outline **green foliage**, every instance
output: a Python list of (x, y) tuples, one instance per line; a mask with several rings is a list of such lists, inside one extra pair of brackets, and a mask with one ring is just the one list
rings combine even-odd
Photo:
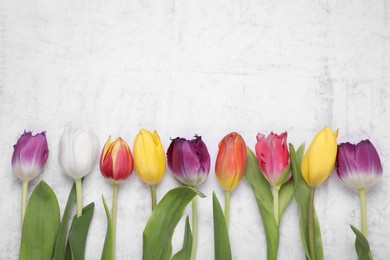
[(355, 227), (352, 225), (350, 225), (353, 232), (355, 233), (356, 237), (355, 243), (355, 247), (358, 257), (359, 260), (371, 260), (373, 259), (371, 253), (369, 244), (367, 240), (363, 234)]
[(102, 199), (104, 206), (106, 214), (107, 220), (107, 228), (105, 240), (103, 250), (101, 259), (104, 260), (112, 260), (113, 258), (113, 254), (114, 250), (113, 245), (113, 225), (111, 217), (110, 211), (105, 200), (104, 196), (102, 194)]
[(90, 204), (83, 208), (81, 217), (74, 216), (69, 234), (68, 244), (69, 246), (67, 250), (66, 257), (67, 260), (84, 260), (86, 242), (88, 234), (89, 227), (93, 216), (94, 208), (94, 203), (90, 203)]
[(70, 216), (72, 208), (76, 200), (76, 189), (74, 184), (69, 194), (68, 199), (59, 230), (58, 231), (56, 241), (54, 252), (54, 259), (57, 260), (64, 260), (65, 258), (67, 242), (68, 226)]
[[(290, 155), (292, 166), (293, 178), (295, 186), (294, 193), (294, 197), (298, 206), (299, 214), (300, 234), (303, 248), (305, 252), (307, 259), (311, 259), (309, 251), (308, 221), (308, 214), (310, 199), (310, 188), (305, 181), (302, 176), (301, 169), (301, 165), (304, 149), (303, 143), (296, 152), (294, 146), (290, 143)], [(322, 260), (323, 258), (322, 240), (321, 237), (320, 227), (316, 213), (314, 212), (314, 230), (315, 252), (317, 260)]]
[[(260, 171), (257, 159), (254, 153), (247, 147), (247, 160), (245, 172), (245, 177), (250, 184), (254, 193), (262, 219), (267, 241), (267, 260), (273, 260), (277, 258), (279, 239), (279, 227), (275, 220), (273, 206), (273, 197), (270, 184)], [(292, 181), (290, 181), (281, 186), (279, 193), (279, 219), (280, 219), (285, 209), (291, 200), (294, 190), (294, 185)]]
[(187, 260), (190, 258), (192, 246), (192, 239), (193, 241), (191, 230), (189, 221), (189, 217), (187, 215), (185, 226), (185, 232), (184, 236), (182, 249), (179, 251), (173, 256), (172, 260)]
[(60, 224), (60, 210), (56, 196), (52, 189), (43, 181), (41, 181), (34, 190), (30, 198), (27, 208), (23, 224), (19, 259), (22, 260), (28, 259), (29, 260), (39, 260), (52, 259), (53, 255), (53, 249), (55, 245), (57, 231)]
[(214, 240), (215, 260), (231, 260), (232, 258), (231, 254), (231, 250), (229, 238), (228, 231), (224, 215), (222, 209), (218, 200), (214, 192), (213, 193), (213, 209), (214, 231)]
[(145, 227), (143, 234), (143, 260), (165, 260), (171, 258), (172, 250), (172, 244), (171, 242), (174, 230), (177, 224), (182, 216), (185, 209), (195, 196), (198, 195), (202, 197), (205, 196), (196, 189), (186, 186), (171, 189), (162, 199), (156, 207), (150, 217)]

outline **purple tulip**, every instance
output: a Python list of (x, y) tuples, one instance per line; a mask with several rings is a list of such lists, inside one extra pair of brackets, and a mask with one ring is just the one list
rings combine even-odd
[(343, 182), (350, 187), (359, 188), (367, 188), (377, 183), (382, 175), (383, 170), (379, 156), (375, 148), (369, 140), (365, 140), (355, 145), (347, 142), (338, 145), (337, 163), (336, 166), (338, 175)]
[(42, 170), (47, 160), (48, 156), (48, 146), (46, 137), (45, 132), (40, 133), (33, 136), (31, 132), (27, 132), (25, 131), (14, 146), (14, 150), (12, 158), (12, 167), (15, 174), (23, 181), (29, 181), (35, 178)]
[(189, 140), (182, 138), (176, 137), (178, 138), (173, 139), (168, 149), (167, 154), (168, 165), (171, 171), (176, 178), (185, 185), (194, 186), (194, 187), (202, 183), (206, 180), (210, 170), (210, 156), (206, 146), (204, 142), (202, 141), (200, 136), (195, 136), (195, 139)]

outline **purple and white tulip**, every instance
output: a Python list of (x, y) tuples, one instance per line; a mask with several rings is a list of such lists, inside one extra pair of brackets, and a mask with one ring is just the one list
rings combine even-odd
[(337, 161), (336, 165), (338, 177), (348, 186), (360, 189), (369, 187), (377, 183), (382, 175), (383, 171), (379, 155), (372, 143), (368, 140), (363, 140), (357, 144), (343, 143), (338, 145)]
[(29, 181), (37, 177), (42, 171), (45, 164), (47, 160), (49, 151), (46, 137), (45, 132), (40, 133), (33, 136), (31, 132), (27, 132), (25, 131), (18, 140), (14, 146), (14, 150), (12, 158), (12, 168), (15, 175), (23, 181)]
[(200, 136), (195, 136), (195, 138), (191, 140), (185, 140), (187, 139), (176, 137), (178, 138), (173, 139), (168, 149), (167, 154), (168, 165), (175, 178), (177, 178), (181, 182), (186, 185), (195, 187), (202, 183), (207, 179), (210, 169), (210, 156), (207, 148), (204, 142), (202, 141)]

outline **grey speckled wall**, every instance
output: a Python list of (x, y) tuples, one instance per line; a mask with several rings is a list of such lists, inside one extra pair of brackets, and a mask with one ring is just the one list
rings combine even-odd
[[(266, 1), (262, 0), (178, 1), (124, 1), (0, 0), (0, 173), (0, 259), (17, 259), (20, 237), (20, 209), (21, 183), (12, 173), (10, 162), (14, 144), (23, 130), (47, 131), (50, 153), (47, 166), (43, 174), (31, 184), (28, 195), (41, 178), (56, 191), (62, 211), (72, 182), (60, 169), (57, 159), (58, 140), (65, 126), (73, 125), (94, 129), (103, 144), (108, 135), (124, 137), (132, 146), (135, 135), (141, 127), (158, 130), (166, 149), (171, 137), (201, 135), (209, 148), (214, 166), (218, 141), (229, 132), (235, 130), (241, 133), (250, 147), (254, 148), (256, 132), (288, 131), (288, 141), (296, 145), (310, 142), (316, 132), (325, 125), (340, 129), (339, 141), (357, 141), (368, 138), (375, 144), (383, 161), (384, 175), (381, 182), (368, 192), (368, 235), (375, 259), (390, 259), (388, 236), (390, 229), (390, 179), (388, 170), (390, 161), (390, 4), (388, 0), (330, 0)], [(353, 242), (354, 237), (348, 224), (359, 225), (359, 205), (357, 192), (346, 189), (334, 174), (316, 193), (316, 206), (321, 225), (326, 259), (356, 259)], [(118, 259), (142, 259), (142, 231), (150, 213), (149, 189), (134, 175), (120, 187), (119, 200), (117, 252)], [(261, 219), (249, 184), (244, 180), (232, 194), (230, 233), (234, 259), (266, 259), (266, 245)], [(99, 259), (106, 229), (106, 222), (101, 197), (102, 192), (111, 202), (111, 186), (101, 175), (97, 167), (84, 181), (84, 202), (97, 202), (86, 250), (86, 259)], [(200, 229), (197, 259), (213, 259), (211, 193), (214, 189), (221, 198), (222, 193), (213, 172), (201, 189), (208, 197), (199, 201)], [(279, 259), (304, 259), (304, 254), (300, 244), (297, 207), (293, 201), (282, 218)], [(158, 198), (178, 184), (168, 172), (158, 188)], [(181, 221), (174, 236), (174, 252), (180, 247), (184, 225)]]

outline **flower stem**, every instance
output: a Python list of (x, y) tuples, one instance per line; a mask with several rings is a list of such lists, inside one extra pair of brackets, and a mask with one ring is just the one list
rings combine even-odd
[(230, 191), (225, 191), (225, 220), (227, 228), (228, 229), (229, 224), (230, 208)]
[(156, 185), (150, 185), (152, 200), (152, 212), (155, 208), (157, 203), (156, 202)]
[(21, 207), (21, 222), (23, 228), (23, 224), (26, 208), (26, 199), (28, 184), (29, 182), (26, 180), (24, 180), (22, 186), (22, 190)]
[(310, 187), (310, 196), (308, 214), (308, 226), (309, 246), (309, 251), (311, 259), (311, 260), (315, 260), (316, 259), (315, 250), (314, 231), (314, 197), (315, 187)]
[(195, 196), (192, 201), (192, 223), (193, 233), (192, 246), (191, 251), (190, 260), (194, 260), (195, 259), (197, 243), (198, 229), (197, 209), (197, 200), (196, 196)]
[(367, 226), (366, 209), (366, 197), (365, 188), (360, 188), (359, 191), (360, 202), (361, 212), (361, 229), (363, 234), (367, 239)]
[(118, 188), (118, 184), (114, 182), (113, 187), (113, 192), (112, 211), (112, 218), (113, 236), (113, 249), (112, 247), (113, 253), (113, 259), (115, 259), (115, 255), (116, 239), (116, 225), (117, 207)]
[(77, 217), (80, 217), (82, 214), (82, 185), (81, 178), (75, 180), (76, 187), (77, 201)]
[(273, 200), (274, 217), (275, 219), (276, 225), (279, 226), (279, 194), (280, 186), (272, 186)]

